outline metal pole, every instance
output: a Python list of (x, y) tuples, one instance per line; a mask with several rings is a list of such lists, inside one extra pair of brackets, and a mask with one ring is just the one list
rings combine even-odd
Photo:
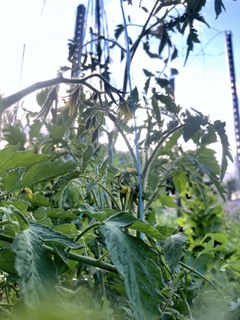
[(239, 108), (237, 92), (236, 85), (235, 71), (234, 64), (233, 50), (232, 41), (232, 35), (231, 31), (226, 31), (225, 33), (227, 50), (228, 56), (228, 62), (230, 78), (232, 97), (233, 106), (234, 126), (235, 130), (236, 148), (237, 153), (236, 157), (237, 175), (237, 183), (239, 188), (240, 186), (240, 125)]

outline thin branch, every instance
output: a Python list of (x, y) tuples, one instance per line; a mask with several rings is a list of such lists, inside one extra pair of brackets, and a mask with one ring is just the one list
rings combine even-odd
[(91, 74), (91, 75), (84, 77), (86, 78), (78, 79), (70, 79), (62, 77), (62, 76), (48, 80), (44, 81), (38, 82), (20, 91), (9, 96), (4, 98), (5, 97), (0, 96), (0, 113), (4, 112), (5, 110), (26, 96), (38, 90), (53, 86), (54, 86), (65, 83), (66, 84), (80, 84), (86, 86), (96, 93), (101, 94), (105, 93), (98, 90), (91, 85), (87, 82), (85, 82), (91, 78), (96, 77), (97, 77), (101, 79), (107, 86), (107, 88), (113, 92), (118, 94), (123, 93), (123, 92), (119, 90), (114, 87), (104, 78), (101, 75), (97, 74)]

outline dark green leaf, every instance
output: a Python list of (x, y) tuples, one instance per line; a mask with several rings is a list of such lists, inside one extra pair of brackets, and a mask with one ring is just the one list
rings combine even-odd
[(149, 87), (151, 78), (148, 78), (145, 83), (144, 88), (145, 93), (147, 94)]
[(222, 1), (223, 0), (215, 0), (214, 4), (216, 16), (216, 20), (221, 13), (222, 13), (222, 9), (226, 10), (224, 5)]
[(143, 71), (146, 77), (152, 77), (154, 74), (146, 69), (143, 69)]
[(20, 232), (15, 238), (13, 244), (13, 250), (16, 255), (15, 267), (22, 287), (24, 302), (29, 308), (33, 308), (47, 296), (51, 297), (51, 294), (55, 294), (55, 285), (57, 282), (57, 275), (55, 267), (51, 257), (41, 244), (43, 243), (39, 238), (37, 232), (32, 232), (31, 228)]
[(30, 227), (31, 232), (37, 234), (39, 239), (43, 242), (53, 243), (57, 243), (68, 247), (72, 249), (78, 249), (82, 247), (82, 246), (75, 242), (69, 237), (61, 233), (41, 224), (37, 223), (32, 223), (31, 222)]
[(183, 253), (184, 245), (185, 247), (186, 235), (184, 234), (176, 234), (169, 237), (169, 238), (164, 241), (163, 249), (165, 258), (172, 272), (177, 272), (180, 270), (179, 267), (179, 263)]
[(120, 25), (117, 25), (117, 27), (114, 32), (115, 39), (117, 40), (121, 34), (124, 30), (124, 26), (122, 24), (118, 24)]
[(151, 319), (153, 317), (148, 314), (155, 314), (159, 315), (159, 303), (163, 297), (159, 293), (158, 289), (161, 284), (161, 272), (153, 259), (155, 254), (152, 251), (143, 241), (138, 238), (135, 238), (125, 233), (118, 227), (110, 222), (108, 222), (101, 229), (105, 236), (105, 241), (111, 257), (112, 261), (118, 270), (119, 273), (123, 276), (127, 294), (131, 305), (133, 308), (136, 319), (141, 320)]
[(92, 145), (90, 143), (85, 150), (83, 154), (82, 169), (83, 173), (84, 172), (94, 152), (94, 149)]
[(132, 92), (131, 94), (131, 98), (136, 102), (140, 101), (139, 100), (139, 95), (137, 87), (135, 87)]
[(8, 249), (1, 249), (0, 252), (0, 270), (7, 273), (12, 274), (16, 274), (15, 263), (16, 256), (14, 252), (12, 250)]
[(227, 137), (225, 129), (226, 123), (219, 120), (218, 120), (214, 122), (214, 127), (218, 135), (219, 135), (222, 146), (222, 157), (221, 168), (220, 181), (221, 179), (221, 182), (224, 177), (228, 166), (228, 162), (227, 158), (233, 162), (233, 159), (229, 149), (229, 144), (228, 137)]

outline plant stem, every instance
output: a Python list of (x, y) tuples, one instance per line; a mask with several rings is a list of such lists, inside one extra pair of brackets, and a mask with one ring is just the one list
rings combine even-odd
[[(131, 62), (133, 58), (140, 42), (145, 33), (147, 26), (157, 6), (160, 1), (158, 0), (157, 0), (148, 17), (144, 25), (141, 33), (136, 41), (132, 47), (131, 52)], [(127, 87), (127, 83), (128, 69), (127, 63), (126, 63), (124, 75), (123, 90), (125, 92)]]
[(77, 242), (81, 239), (82, 236), (83, 238), (83, 235), (93, 228), (98, 227), (96, 226), (103, 225), (99, 222), (98, 222), (91, 224), (83, 230), (80, 234), (75, 237), (74, 241)]
[(169, 132), (166, 132), (165, 136), (163, 132), (163, 138), (161, 139), (156, 147), (148, 160), (148, 162), (146, 163), (142, 173), (143, 177), (147, 180), (146, 178), (148, 174), (150, 167), (156, 156), (159, 150), (166, 139), (172, 134), (183, 127), (183, 125), (179, 125), (179, 126), (175, 128)]
[(118, 130), (124, 140), (124, 141), (126, 144), (131, 155), (134, 165), (136, 166), (137, 162), (137, 160), (134, 152), (133, 149), (130, 144), (127, 138), (119, 124), (118, 125), (116, 117), (112, 114), (108, 112), (108, 115), (109, 117), (112, 121)]
[[(91, 258), (75, 254), (71, 253), (68, 253), (69, 257), (69, 259), (75, 261), (87, 264), (104, 270), (115, 273), (119, 273), (118, 272), (115, 266), (104, 262), (100, 260), (98, 260)], [(15, 240), (13, 239), (15, 238), (0, 234), (0, 239), (1, 241), (5, 241), (9, 243), (11, 243)], [(43, 247), (51, 254), (56, 255), (56, 253), (54, 249), (48, 246), (43, 244)]]

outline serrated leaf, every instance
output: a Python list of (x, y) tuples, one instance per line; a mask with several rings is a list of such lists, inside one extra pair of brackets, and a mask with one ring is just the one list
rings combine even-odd
[(20, 232), (14, 239), (12, 247), (16, 255), (15, 267), (21, 284), (24, 301), (27, 306), (33, 309), (39, 302), (43, 301), (45, 297), (55, 293), (55, 285), (57, 282), (57, 276), (56, 269), (51, 257), (48, 253), (42, 246), (42, 242), (39, 238), (37, 233), (32, 232), (31, 228)]
[(82, 247), (82, 246), (75, 242), (69, 237), (61, 233), (41, 224), (37, 223), (30, 223), (30, 231), (38, 235), (38, 237), (42, 242), (55, 243), (62, 244), (60, 245), (66, 246), (72, 249), (78, 249)]
[(15, 263), (16, 256), (14, 252), (12, 250), (8, 249), (1, 249), (0, 252), (0, 270), (9, 274), (16, 274)]
[(194, 116), (189, 114), (187, 118), (185, 120), (185, 124), (183, 128), (183, 137), (185, 142), (189, 141), (201, 128), (201, 126), (206, 126), (208, 122), (208, 118), (203, 116), (201, 113), (199, 113), (195, 116), (194, 114)]
[(215, 121), (214, 122), (214, 127), (218, 135), (219, 135), (222, 147), (222, 156), (221, 167), (220, 180), (222, 181), (224, 177), (228, 166), (228, 162), (227, 158), (231, 161), (233, 162), (233, 159), (231, 154), (229, 150), (229, 144), (228, 137), (225, 130), (226, 123), (219, 120)]
[(83, 154), (82, 167), (82, 171), (84, 172), (93, 154), (94, 150), (93, 146), (90, 143), (85, 150)]
[(165, 95), (161, 94), (163, 95), (158, 95), (158, 100), (160, 100), (165, 106), (166, 110), (172, 113), (177, 114), (179, 113), (181, 108), (175, 104), (175, 103), (171, 97), (172, 96), (166, 95)]
[(121, 24), (117, 25), (117, 26), (114, 32), (115, 39), (117, 40), (121, 34), (124, 30), (124, 26)]
[(34, 153), (34, 151), (18, 151), (18, 147), (16, 146), (9, 146), (4, 148), (4, 149), (0, 151), (0, 172), (2, 172), (8, 170), (26, 166), (31, 166), (38, 163), (44, 162), (44, 161), (53, 159), (53, 157), (48, 155)]
[(126, 227), (132, 224), (134, 222), (139, 220), (136, 218), (131, 214), (127, 212), (118, 212), (118, 213), (113, 215), (104, 222), (109, 223), (118, 227)]
[(140, 101), (139, 100), (139, 95), (137, 87), (135, 87), (132, 92), (131, 94), (131, 98), (136, 102)]
[(106, 246), (110, 253), (111, 259), (120, 274), (123, 276), (127, 295), (129, 299), (130, 303), (133, 308), (136, 319), (141, 320), (150, 319), (149, 314), (159, 314), (159, 308), (158, 306), (160, 301), (163, 297), (159, 293), (158, 289), (161, 284), (160, 280), (161, 278), (161, 271), (153, 260), (154, 254), (149, 246), (146, 245), (141, 239), (133, 237), (125, 233), (118, 227), (110, 222), (106, 222), (106, 225), (101, 228), (102, 231), (105, 237)]
[(179, 272), (179, 264), (180, 260), (182, 257), (184, 246), (185, 246), (186, 236), (185, 234), (176, 234), (169, 237), (169, 238), (164, 241), (163, 249), (165, 258), (172, 272)]
[(58, 176), (61, 176), (68, 173), (72, 171), (77, 167), (77, 163), (72, 161), (64, 162), (61, 160), (57, 160), (52, 162), (50, 161), (46, 161), (42, 163), (37, 164), (29, 168), (25, 171), (17, 171), (11, 172), (2, 180), (2, 184), (5, 194), (36, 184), (40, 182), (52, 179)]
[(216, 20), (221, 13), (222, 13), (222, 9), (224, 9), (226, 11), (225, 7), (222, 1), (223, 0), (215, 0), (214, 4), (216, 16)]
[(19, 145), (20, 149), (23, 149), (26, 142), (26, 138), (25, 134), (21, 131), (19, 127), (8, 126), (4, 126), (2, 131), (3, 133), (3, 139), (7, 141), (10, 145)]
[(179, 193), (183, 192), (186, 188), (188, 182), (185, 172), (181, 171), (179, 171), (173, 176), (173, 180), (174, 184), (177, 189)]
[(132, 224), (127, 227), (130, 229), (135, 230), (140, 232), (144, 234), (157, 240), (162, 240), (166, 239), (166, 237), (162, 235), (159, 231), (150, 225), (139, 220), (132, 223)]

